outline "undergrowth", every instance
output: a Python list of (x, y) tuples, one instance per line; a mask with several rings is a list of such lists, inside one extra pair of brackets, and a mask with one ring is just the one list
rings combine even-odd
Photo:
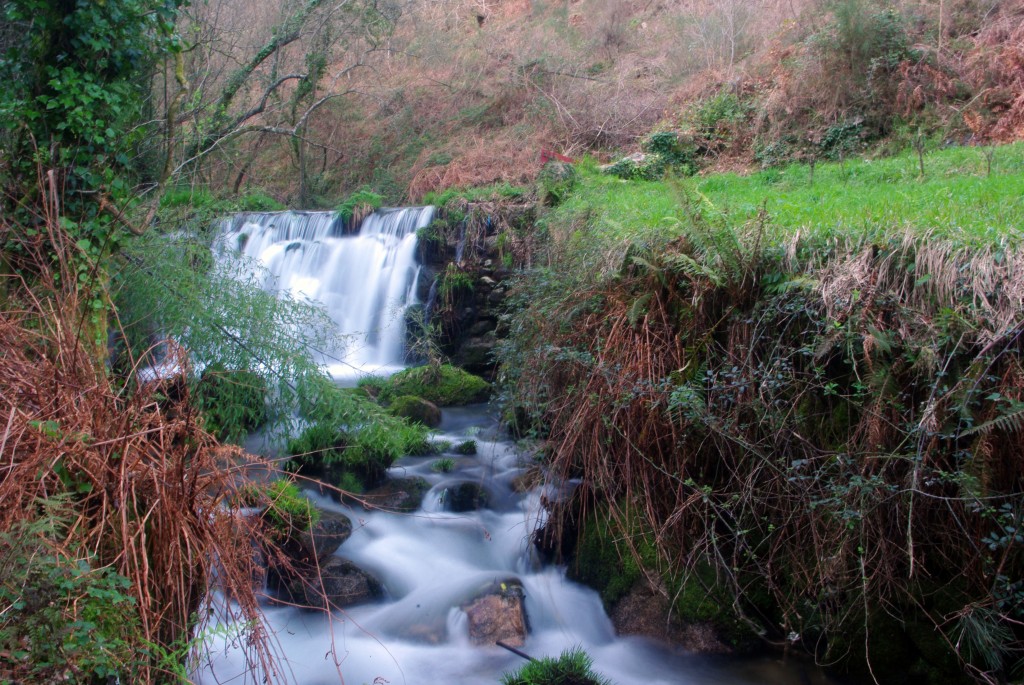
[[(557, 479), (583, 478), (576, 498), (555, 508), (554, 522), (567, 525), (601, 511), (619, 552), (686, 589), (692, 580), (732, 598), (719, 608), (769, 642), (804, 649), (822, 662), (880, 675), (891, 670), (921, 678), (997, 682), (1024, 669), (1023, 592), (1024, 545), (1016, 532), (1024, 515), (1023, 420), (1024, 255), (1016, 232), (1023, 208), (1008, 189), (1021, 181), (1017, 163), (964, 180), (974, 150), (940, 152), (924, 160), (933, 180), (869, 173), (880, 166), (894, 174), (909, 158), (817, 168), (815, 188), (846, 173), (865, 182), (857, 197), (819, 215), (807, 190), (794, 189), (795, 201), (741, 213), (723, 208), (721, 199), (738, 186), (754, 197), (761, 179), (711, 178), (691, 184), (620, 182), (584, 172), (580, 189), (544, 218), (550, 236), (543, 268), (534, 269), (518, 288), (500, 372), (522, 426), (549, 438), (549, 470)], [(954, 218), (935, 218), (920, 209), (939, 188), (957, 189), (965, 206), (981, 207), (995, 196), (1007, 201), (986, 213), (949, 207)], [(852, 216), (877, 208), (871, 194), (893, 196), (891, 212), (861, 226)], [(995, 153), (1014, 161), (1021, 149), (1011, 146)], [(896, 656), (894, 643), (911, 645)]]

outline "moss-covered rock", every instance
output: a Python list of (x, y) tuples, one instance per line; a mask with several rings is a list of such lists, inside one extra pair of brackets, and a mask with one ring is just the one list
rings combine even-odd
[[(593, 588), (600, 593), (607, 609), (614, 617), (619, 604), (628, 596), (649, 585), (647, 578), (656, 578), (672, 603), (664, 607), (664, 616), (673, 622), (661, 637), (712, 653), (734, 648), (742, 650), (748, 647), (754, 636), (750, 628), (732, 612), (733, 602), (726, 588), (719, 582), (710, 566), (704, 566), (689, 574), (683, 575), (666, 568), (659, 558), (653, 543), (638, 527), (625, 531), (602, 510), (588, 516), (581, 525), (576, 550), (568, 571), (569, 577)], [(635, 617), (628, 611), (621, 611), (617, 628), (632, 632), (629, 627)], [(623, 540), (631, 540), (632, 549), (623, 544)]]
[(393, 400), (388, 408), (390, 414), (419, 423), (430, 428), (437, 428), (441, 422), (441, 412), (437, 405), (420, 397), (409, 395), (403, 395)]
[(453, 366), (446, 365), (429, 365), (407, 369), (391, 377), (381, 390), (380, 399), (384, 403), (392, 402), (403, 396), (414, 396), (424, 399), (442, 407), (462, 405), (485, 401), (490, 394), (490, 385), (483, 379)]
[(382, 485), (366, 493), (363, 498), (366, 503), (374, 507), (406, 513), (416, 511), (421, 506), (424, 495), (429, 491), (430, 485), (425, 479), (417, 477), (391, 479)]

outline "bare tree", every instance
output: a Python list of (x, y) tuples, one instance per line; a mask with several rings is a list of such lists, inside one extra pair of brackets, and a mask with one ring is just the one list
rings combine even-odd
[(308, 153), (311, 148), (338, 153), (332, 141), (318, 137), (312, 122), (321, 109), (354, 91), (350, 78), (354, 70), (374, 68), (380, 55), (390, 51), (389, 37), (402, 13), (403, 3), (393, 0), (287, 0), (284, 4), (213, 0), (195, 4), (183, 18), (180, 30), (185, 45), (158, 82), (160, 109), (165, 112), (164, 164), (159, 183), (193, 174), (208, 183), (233, 179), (237, 189), (256, 155), (270, 148), (279, 149), (268, 138), (285, 140), (300, 180), (300, 202), (308, 201)]

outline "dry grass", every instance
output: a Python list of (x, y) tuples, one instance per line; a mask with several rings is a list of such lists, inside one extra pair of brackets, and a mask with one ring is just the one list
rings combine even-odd
[[(244, 642), (251, 664), (275, 683), (288, 679), (273, 651), (273, 636), (266, 631), (258, 603), (263, 569), (253, 549), (269, 543), (257, 517), (244, 517), (231, 500), (247, 466), (268, 467), (240, 450), (223, 450), (204, 430), (183, 389), (173, 385), (136, 387), (117, 383), (82, 340), (79, 313), (84, 310), (78, 293), (70, 289), (66, 259), (73, 247), (51, 217), (42, 236), (21, 242), (20, 264), (34, 263), (36, 276), (31, 284), (8, 276), (2, 290), (6, 298), (0, 317), (0, 499), (0, 531), (10, 531), (18, 524), (48, 516), (46, 502), (65, 498), (70, 518), (64, 535), (52, 543), (66, 554), (86, 552), (93, 567), (108, 567), (130, 580), (142, 634), (132, 636), (137, 653), (149, 655), (131, 675), (132, 682), (149, 683), (172, 681), (159, 653), (185, 658), (198, 621), (212, 608), (210, 590), (216, 587), (231, 598), (216, 620), (245, 624)], [(5, 225), (0, 231), (7, 239), (17, 234)], [(51, 270), (50, 254), (58, 255), (56, 271)], [(74, 620), (74, 606), (70, 606), (68, 622)]]
[[(780, 266), (758, 248), (756, 233), (707, 253), (707, 243), (684, 240), (633, 252), (613, 279), (583, 287), (536, 289), (513, 328), (518, 333), (519, 400), (537, 409), (552, 443), (551, 475), (555, 481), (583, 477), (580, 498), (558, 509), (555, 519), (568, 526), (595, 507), (607, 511), (622, 553), (670, 581), (699, 581), (701, 568), (715, 568), (715, 589), (735, 599), (731, 609), (770, 640), (783, 644), (789, 631), (805, 636), (804, 647), (826, 663), (844, 659), (851, 648), (869, 662), (881, 645), (870, 632), (893, 618), (933, 628), (945, 651), (981, 682), (997, 682), (999, 674), (957, 643), (949, 611), (984, 607), (1012, 637), (998, 657), (1009, 667), (1024, 651), (1019, 614), (1002, 584), (986, 570), (997, 566), (1014, 578), (1024, 561), (1020, 544), (986, 548), (980, 540), (1004, 526), (992, 512), (1004, 505), (1018, 512), (1024, 487), (1020, 424), (1004, 398), (1021, 398), (1021, 254), (974, 254), (919, 240), (836, 255), (796, 266), (794, 288), (768, 293), (756, 284)], [(915, 261), (933, 276), (926, 283), (908, 276), (907, 264)], [(653, 546), (659, 562), (653, 567), (640, 551)], [(941, 600), (927, 588), (946, 585)]]

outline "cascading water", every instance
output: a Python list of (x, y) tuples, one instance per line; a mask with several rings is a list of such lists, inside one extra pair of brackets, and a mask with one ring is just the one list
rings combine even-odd
[[(539, 489), (523, 494), (514, 486), (523, 464), (513, 445), (500, 437), (497, 422), (482, 406), (446, 410), (439, 438), (453, 445), (471, 438), (477, 442), (477, 456), (459, 456), (449, 451), (455, 468), (444, 474), (432, 468), (437, 457), (406, 457), (391, 469), (396, 477), (422, 476), (431, 485), (420, 509), (410, 515), (343, 506), (328, 498), (310, 494), (322, 508), (345, 513), (355, 525), (352, 535), (335, 553), (376, 575), (386, 588), (387, 597), (375, 603), (354, 607), (333, 616), (282, 606), (266, 606), (265, 612), (292, 680), (302, 685), (352, 684), (364, 685), (498, 685), (501, 674), (522, 666), (524, 660), (497, 646), (472, 645), (464, 605), (483, 585), (518, 580), (523, 584), (529, 632), (522, 650), (535, 657), (557, 656), (565, 649), (581, 645), (594, 659), (596, 670), (618, 685), (823, 685), (830, 682), (819, 671), (789, 666), (774, 660), (732, 660), (689, 654), (643, 638), (617, 636), (596, 592), (566, 579), (564, 569), (539, 564), (530, 541), (533, 528), (543, 516), (542, 498), (558, 497), (558, 493)], [(202, 683), (263, 683), (260, 673), (247, 672), (243, 648), (229, 635), (206, 641), (212, 660), (198, 676)], [(447, 498), (460, 483), (479, 484), (487, 493), (487, 508), (461, 513), (452, 512)]]
[(408, 307), (415, 303), (415, 286), (419, 268), (416, 262), (416, 231), (431, 223), (434, 207), (382, 209), (365, 218), (356, 234), (344, 235), (345, 223), (330, 212), (287, 212), (243, 214), (224, 220), (219, 239), (226, 259), (236, 250), (265, 267), (267, 275), (264, 285), (268, 290), (286, 291), (295, 297), (320, 302), (338, 326), (339, 346), (334, 350), (325, 350), (321, 360), (335, 379), (344, 380), (365, 373), (386, 375), (402, 367), (405, 353), (405, 317)]
[[(787, 667), (770, 660), (733, 662), (687, 654), (643, 638), (617, 636), (596, 592), (566, 579), (564, 569), (540, 564), (531, 542), (531, 532), (544, 515), (542, 501), (561, 494), (538, 489), (524, 493), (514, 485), (524, 466), (513, 444), (500, 437), (497, 420), (483, 406), (446, 410), (438, 439), (453, 444), (472, 438), (477, 442), (477, 455), (461, 456), (449, 451), (446, 469), (434, 468), (436, 457), (405, 457), (390, 470), (394, 477), (419, 476), (431, 486), (418, 512), (401, 514), (344, 505), (310, 492), (321, 508), (344, 512), (355, 525), (351, 536), (335, 553), (377, 576), (385, 588), (386, 598), (332, 616), (269, 603), (264, 610), (288, 678), (302, 685), (323, 685), (342, 682), (357, 685), (497, 685), (501, 675), (524, 664), (521, 658), (497, 646), (472, 645), (465, 605), (484, 585), (522, 583), (529, 631), (523, 651), (536, 657), (557, 655), (564, 649), (581, 645), (595, 660), (595, 669), (618, 685), (723, 684), (805, 685), (827, 682), (820, 673)], [(393, 367), (402, 361), (402, 310), (411, 303), (417, 268), (413, 260), (416, 228), (430, 222), (430, 208), (382, 211), (363, 223), (359, 236), (341, 236), (339, 223), (329, 214), (295, 213), (245, 215), (225, 223), (223, 240), (264, 263), (271, 275), (268, 285), (321, 300), (346, 334), (358, 334), (364, 342), (332, 367), (336, 376), (345, 376), (352, 368)], [(201, 683), (263, 683), (265, 674), (249, 665), (234, 626), (207, 626), (202, 649), (210, 658), (193, 676)], [(448, 503), (456, 487), (469, 482), (486, 492), (486, 507), (455, 514)]]

